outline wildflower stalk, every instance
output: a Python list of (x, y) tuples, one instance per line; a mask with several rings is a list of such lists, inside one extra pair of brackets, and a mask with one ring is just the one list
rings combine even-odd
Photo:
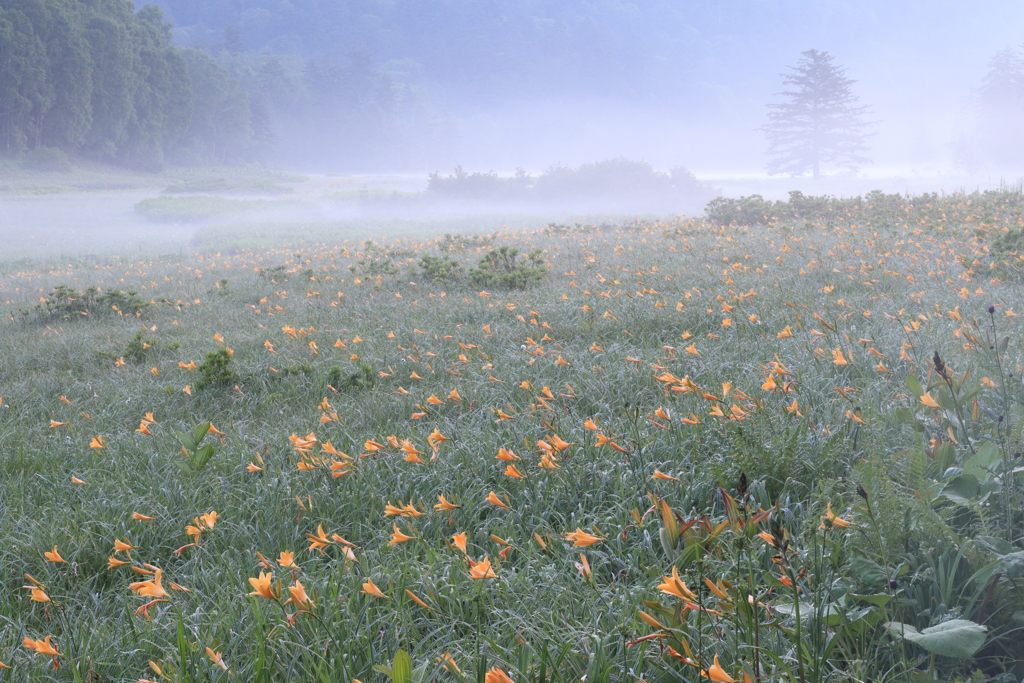
[(988, 307), (992, 332), (992, 342), (990, 346), (993, 351), (1000, 380), (1000, 391), (1003, 413), (999, 417), (997, 423), (997, 431), (1003, 463), (1003, 473), (1004, 507), (1007, 541), (1013, 545), (1014, 540), (1013, 525), (1013, 506), (1015, 485), (1012, 460), (1010, 454), (1006, 437), (1010, 434), (1009, 420), (1003, 417), (1008, 414), (1009, 400), (1007, 392), (1007, 384), (998, 340), (994, 314), (996, 309), (991, 303)]
[(955, 410), (963, 439), (967, 444), (972, 454), (976, 453), (972, 440), (968, 425), (963, 416), (962, 409), (957, 397), (957, 391), (951, 374), (936, 350), (933, 356), (933, 365), (936, 372), (945, 383), (949, 389), (954, 405)]
[(796, 574), (793, 571), (790, 561), (790, 551), (788, 538), (777, 519), (773, 517), (771, 521), (771, 534), (775, 542), (774, 544), (778, 551), (779, 564), (793, 592), (794, 598), (795, 634), (795, 648), (797, 663), (799, 683), (806, 683), (806, 677), (803, 653), (802, 615), (800, 610), (799, 593), (799, 586)]

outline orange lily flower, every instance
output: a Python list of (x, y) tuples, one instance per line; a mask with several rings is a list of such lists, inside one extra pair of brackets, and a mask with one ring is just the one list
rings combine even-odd
[(415, 539), (416, 537), (409, 536), (404, 534), (398, 529), (397, 525), (393, 525), (393, 532), (389, 541), (388, 545), (393, 545)]
[(458, 533), (452, 536), (453, 543), (463, 554), (467, 554), (467, 536), (465, 532), (461, 533)]
[(827, 505), (827, 510), (826, 515), (819, 517), (822, 521), (818, 529), (824, 529), (830, 526), (841, 528), (845, 528), (853, 525), (852, 522), (834, 514), (831, 507), (830, 501)]
[(715, 683), (736, 683), (736, 680), (730, 677), (719, 664), (718, 656), (717, 653), (714, 657), (713, 665), (707, 669), (707, 674), (701, 673)]
[(23, 642), (23, 647), (33, 650), (41, 654), (51, 656), (55, 670), (59, 670), (59, 664), (56, 657), (64, 656), (59, 653), (56, 645), (51, 644), (52, 635), (48, 635), (43, 640), (34, 640), (28, 637), (24, 637)]
[(512, 462), (521, 460), (521, 458), (509, 450), (504, 448), (500, 448), (497, 455), (496, 454), (496, 459)]
[(362, 585), (362, 593), (375, 597), (382, 598), (388, 598), (374, 583), (371, 579), (367, 579)]
[(66, 560), (63, 559), (59, 553), (56, 544), (51, 551), (44, 552), (44, 557), (51, 562), (58, 563), (66, 563)]
[(319, 550), (323, 553), (322, 549), (332, 544), (332, 540), (328, 539), (323, 529), (322, 525), (319, 525), (316, 534), (307, 534), (307, 540), (311, 543), (309, 550)]
[(509, 510), (510, 508), (507, 504), (500, 499), (494, 491), (491, 491), (485, 500), (490, 503), (504, 509)]
[(490, 564), (489, 558), (486, 557), (470, 569), (470, 577), (473, 579), (480, 579), (497, 578), (497, 577)]
[(565, 539), (573, 541), (573, 547), (584, 547), (592, 545), (603, 540), (603, 539), (594, 535), (584, 532), (578, 527), (576, 531), (563, 534)]
[(294, 604), (298, 608), (307, 610), (313, 608), (315, 605), (306, 593), (304, 588), (300, 581), (295, 580), (292, 586), (288, 586), (289, 597), (284, 604)]
[(157, 567), (153, 579), (130, 584), (129, 588), (141, 596), (146, 596), (156, 598), (166, 597), (168, 595), (162, 585), (162, 570)]
[(273, 578), (273, 573), (260, 572), (259, 577), (250, 577), (248, 580), (254, 590), (248, 594), (250, 595), (262, 597), (275, 601), (279, 599), (278, 591), (274, 587), (272, 582)]
[(486, 671), (484, 683), (514, 683), (510, 677), (505, 672), (495, 666), (487, 672)]
[(663, 577), (663, 582), (657, 588), (665, 593), (686, 601), (695, 602), (697, 597), (686, 585), (679, 576), (677, 568), (673, 567), (671, 576)]
[(437, 500), (441, 501), (433, 506), (435, 510), (444, 511), (448, 511), (461, 508), (461, 505), (456, 505), (447, 501), (443, 495), (439, 495)]
[(222, 657), (223, 657), (222, 653), (213, 651), (210, 647), (206, 647), (205, 650), (208, 657), (218, 666), (225, 671), (229, 670), (227, 666), (223, 661)]

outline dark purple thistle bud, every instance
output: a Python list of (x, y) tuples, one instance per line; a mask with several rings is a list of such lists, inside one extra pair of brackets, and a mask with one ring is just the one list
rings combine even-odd
[(889, 582), (889, 588), (894, 591), (897, 589), (898, 585), (897, 581), (895, 579), (891, 579)]
[(997, 422), (1001, 424), (1004, 420), (1004, 416), (1003, 415), (999, 415), (997, 418)]
[(992, 315), (993, 315), (995, 311), (995, 306), (991, 304), (990, 304), (987, 309), (991, 316)]

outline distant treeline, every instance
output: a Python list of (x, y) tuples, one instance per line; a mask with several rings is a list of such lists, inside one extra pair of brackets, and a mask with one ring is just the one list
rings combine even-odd
[(493, 203), (521, 204), (583, 202), (589, 205), (600, 203), (616, 206), (644, 206), (653, 209), (674, 205), (698, 205), (714, 195), (715, 190), (703, 184), (685, 168), (677, 167), (666, 173), (655, 170), (648, 162), (617, 158), (582, 165), (576, 168), (553, 166), (535, 178), (521, 169), (512, 177), (502, 177), (495, 173), (465, 172), (460, 165), (450, 177), (434, 173), (429, 176), (427, 194), (432, 197)]
[(9, 154), (32, 150), (55, 150), (139, 168), (158, 169), (169, 159), (190, 163), (223, 163), (254, 158), (267, 142), (260, 115), (238, 83), (204, 51), (172, 47), (170, 27), (157, 7), (148, 4), (137, 12), (129, 0), (4, 0), (0, 6), (0, 148)]

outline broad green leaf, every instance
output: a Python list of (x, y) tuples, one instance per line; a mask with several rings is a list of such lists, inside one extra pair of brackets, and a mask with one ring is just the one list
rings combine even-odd
[(969, 620), (955, 619), (918, 631), (911, 625), (888, 621), (884, 626), (893, 634), (918, 645), (931, 653), (958, 658), (970, 658), (985, 644), (987, 628)]
[(878, 606), (884, 606), (890, 601), (892, 596), (887, 594), (875, 594), (865, 595), (849, 593), (848, 596), (853, 599), (865, 601)]
[(675, 549), (670, 539), (670, 534), (664, 527), (659, 530), (659, 539), (663, 549), (667, 556), (672, 557), (675, 555)]
[(965, 474), (972, 474), (980, 480), (991, 478), (990, 468), (1002, 459), (997, 445), (990, 441), (982, 444), (977, 450), (977, 452), (964, 459), (964, 470)]
[(194, 440), (195, 444), (200, 443), (205, 436), (209, 430), (211, 426), (211, 422), (206, 422), (195, 427), (194, 433)]
[(1024, 577), (1024, 551), (1018, 551), (1004, 555), (999, 561), (994, 569), (994, 573), (1003, 573), (1007, 578), (1014, 579)]
[(905, 383), (907, 388), (919, 399), (925, 392), (918, 379), (912, 375), (907, 375), (906, 381)]
[(883, 586), (888, 584), (888, 577), (885, 571), (880, 565), (861, 555), (855, 555), (851, 561), (851, 569), (856, 576), (869, 585), (874, 586)]
[[(777, 602), (772, 605), (772, 608), (779, 613), (789, 616), (795, 616), (795, 604), (791, 601), (789, 602)], [(805, 602), (799, 602), (801, 616), (805, 619), (810, 615), (813, 610), (813, 605)]]
[(981, 386), (979, 385), (959, 397), (959, 401), (960, 405), (966, 405), (973, 400), (973, 398), (981, 391)]
[(975, 542), (984, 548), (998, 555), (1006, 555), (1014, 552), (1014, 547), (1004, 539), (990, 536), (976, 536), (974, 539)]
[(412, 683), (412, 664), (411, 657), (403, 649), (399, 649), (395, 654), (392, 664), (392, 671), (391, 676), (393, 683)]
[(979, 503), (983, 503), (988, 499), (991, 494), (1000, 492), (1002, 488), (1001, 484), (997, 481), (993, 479), (988, 479), (990, 480), (982, 481), (979, 487)]
[(196, 451), (194, 458), (194, 464), (197, 469), (204, 467), (214, 454), (214, 447), (210, 444), (205, 444)]
[(979, 495), (979, 480), (974, 475), (968, 474), (962, 474), (951, 479), (942, 492), (945, 497), (951, 501), (960, 504), (966, 504)]
[(175, 460), (174, 463), (182, 469), (185, 474), (190, 475), (194, 472), (192, 468), (187, 462), (180, 460)]
[(955, 448), (951, 442), (943, 442), (934, 452), (934, 459), (941, 471), (945, 471), (955, 462), (956, 456)]
[(956, 408), (956, 403), (953, 399), (948, 391), (945, 387), (938, 387), (933, 395), (937, 402), (944, 410), (954, 411)]
[[(833, 603), (822, 606), (820, 615), (821, 621), (829, 627), (835, 627), (847, 620), (852, 621), (858, 618), (858, 614), (852, 614)], [(795, 602), (777, 602), (772, 607), (779, 613), (795, 617)], [(799, 606), (802, 619), (809, 620), (814, 614), (814, 608), (812, 604), (800, 601)]]
[(181, 432), (175, 432), (175, 436), (185, 449), (191, 452), (196, 449), (196, 443), (191, 436), (185, 433)]

